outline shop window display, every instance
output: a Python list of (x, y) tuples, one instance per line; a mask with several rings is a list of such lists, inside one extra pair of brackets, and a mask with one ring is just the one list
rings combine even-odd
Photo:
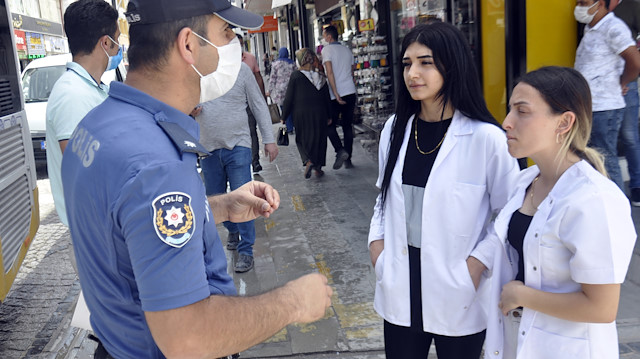
[(403, 37), (416, 25), (433, 21), (439, 21), (450, 22), (463, 32), (470, 46), (476, 64), (480, 69), (480, 56), (478, 8), (480, 2), (476, 0), (391, 0), (390, 4), (391, 14), (391, 45), (395, 51), (392, 66), (394, 70), (395, 87), (402, 84), (402, 78), (398, 64), (401, 54), (396, 53), (400, 50)]
[(366, 126), (376, 131), (380, 131), (393, 111), (392, 75), (388, 58), (388, 48), (384, 37), (375, 35), (368, 31), (353, 38), (352, 43), (352, 49), (356, 62), (355, 79), (357, 87), (357, 105), (362, 123)]
[(416, 24), (427, 23), (431, 21), (442, 21), (449, 22), (457, 26), (465, 35), (472, 49), (474, 55), (477, 59), (477, 52), (479, 37), (477, 0), (392, 0), (391, 4), (392, 14), (392, 21), (396, 25), (391, 27), (397, 29), (395, 37), (401, 40)]

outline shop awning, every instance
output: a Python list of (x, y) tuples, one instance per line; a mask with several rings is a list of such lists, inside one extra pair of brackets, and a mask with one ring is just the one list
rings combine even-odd
[(271, 7), (271, 2), (268, 0), (245, 0), (245, 9), (251, 12), (264, 15), (273, 14), (273, 11)]
[(272, 9), (274, 9), (283, 6), (288, 5), (292, 3), (292, 0), (272, 0)]
[(315, 0), (315, 5), (316, 15), (321, 16), (332, 11), (337, 8), (342, 7), (340, 6), (344, 5), (344, 0)]

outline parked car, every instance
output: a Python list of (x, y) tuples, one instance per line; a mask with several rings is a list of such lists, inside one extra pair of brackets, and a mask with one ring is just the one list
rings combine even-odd
[[(64, 54), (43, 57), (35, 60), (28, 64), (22, 73), (22, 87), (25, 103), (25, 108), (31, 136), (36, 164), (46, 164), (46, 143), (45, 139), (46, 123), (46, 110), (48, 98), (55, 83), (66, 70), (66, 64), (72, 60), (72, 54)], [(126, 75), (125, 65), (121, 64), (118, 69), (105, 72), (101, 79), (102, 83), (109, 84), (112, 80), (122, 81)]]

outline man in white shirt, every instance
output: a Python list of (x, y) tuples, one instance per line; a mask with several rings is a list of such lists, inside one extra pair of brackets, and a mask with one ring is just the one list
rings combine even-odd
[(577, 50), (575, 63), (574, 67), (585, 77), (589, 84), (592, 96), (593, 122), (590, 144), (602, 152), (605, 157), (605, 167), (611, 179), (624, 191), (624, 185), (617, 156), (617, 139), (624, 114), (625, 102), (623, 95), (628, 91), (627, 84), (636, 79), (640, 70), (640, 56), (633, 40), (629, 29), (625, 23), (608, 10), (611, 0), (577, 0), (574, 14), (577, 21), (586, 24), (583, 37)]
[[(356, 100), (356, 90), (353, 78), (353, 55), (350, 49), (339, 42), (337, 29), (333, 24), (323, 29), (323, 38), (329, 44), (323, 47), (322, 52), (322, 60), (329, 85), (330, 94), (332, 102), (331, 114), (332, 122), (329, 126), (328, 133), (328, 137), (332, 144), (336, 152), (336, 160), (333, 166), (334, 169), (340, 169), (344, 163), (346, 168), (353, 168), (351, 160), (353, 140), (353, 130), (352, 125)], [(341, 141), (336, 130), (336, 125), (340, 117), (344, 136), (344, 145)]]
[(47, 168), (56, 209), (62, 223), (68, 226), (67, 216), (62, 187), (61, 172), (62, 157), (68, 141), (77, 125), (89, 111), (104, 101), (108, 95), (108, 87), (100, 80), (107, 67), (116, 62), (111, 59), (121, 54), (119, 44), (116, 42), (120, 34), (117, 24), (118, 12), (106, 2), (102, 0), (80, 0), (69, 5), (64, 14), (64, 27), (74, 61), (67, 63), (67, 70), (54, 85), (47, 103), (46, 118)]
[[(640, 102), (638, 88), (637, 77), (628, 84), (628, 91), (624, 97), (626, 105), (620, 131), (620, 136), (619, 140), (621, 144), (627, 161), (629, 176), (630, 178), (629, 183), (631, 203), (634, 206), (640, 206), (640, 139), (638, 122), (639, 108)], [(640, 0), (611, 0), (610, 9), (615, 15), (625, 22), (631, 31), (633, 40), (637, 39), (638, 34), (640, 31)]]

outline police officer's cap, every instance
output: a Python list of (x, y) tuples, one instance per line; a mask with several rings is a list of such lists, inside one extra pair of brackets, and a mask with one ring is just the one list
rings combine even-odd
[(132, 26), (144, 24), (152, 24), (177, 20), (209, 14), (215, 14), (233, 26), (248, 29), (256, 29), (261, 27), (263, 23), (263, 17), (249, 12), (232, 5), (228, 0), (130, 0), (125, 14), (128, 22)]

